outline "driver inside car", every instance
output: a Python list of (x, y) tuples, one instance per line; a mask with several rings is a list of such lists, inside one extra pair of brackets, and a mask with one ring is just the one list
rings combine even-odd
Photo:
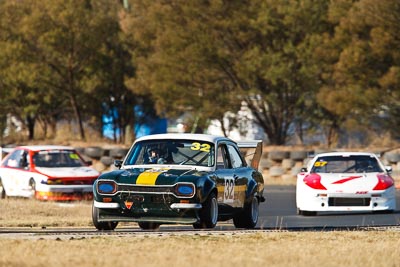
[(159, 153), (157, 149), (151, 148), (153, 149), (149, 149), (148, 155), (149, 153), (149, 159), (148, 163), (151, 164), (157, 164), (157, 163), (159, 159)]

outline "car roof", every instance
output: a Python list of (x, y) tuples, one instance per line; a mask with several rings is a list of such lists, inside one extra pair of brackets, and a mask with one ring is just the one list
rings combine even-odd
[(69, 146), (53, 145), (27, 145), (25, 146), (19, 146), (14, 148), (17, 149), (26, 149), (34, 151), (49, 150), (73, 150), (74, 148)]
[(135, 142), (143, 141), (148, 140), (157, 140), (168, 139), (189, 140), (193, 140), (204, 141), (208, 142), (215, 143), (219, 141), (229, 141), (234, 142), (234, 141), (226, 137), (206, 134), (201, 134), (181, 133), (169, 133), (165, 134), (159, 134), (149, 135), (138, 138)]
[(358, 156), (362, 155), (367, 156), (374, 156), (375, 158), (376, 154), (375, 153), (367, 152), (353, 152), (348, 151), (344, 152), (329, 152), (317, 154), (316, 157), (331, 156), (352, 156), (350, 155)]

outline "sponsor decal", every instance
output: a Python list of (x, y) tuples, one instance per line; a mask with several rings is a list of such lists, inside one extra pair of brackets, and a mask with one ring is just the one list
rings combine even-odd
[(131, 209), (132, 205), (133, 205), (133, 201), (129, 201), (127, 200), (124, 202), (126, 207), (129, 209)]

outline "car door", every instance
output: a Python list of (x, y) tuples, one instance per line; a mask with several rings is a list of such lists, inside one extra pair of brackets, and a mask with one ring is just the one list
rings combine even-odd
[(235, 207), (244, 207), (245, 196), (248, 182), (248, 180), (251, 175), (244, 160), (236, 146), (233, 144), (228, 143), (227, 145), (228, 155), (231, 167), (233, 172), (234, 188), (234, 199)]
[(245, 188), (246, 186), (246, 180), (242, 178), (244, 176), (240, 173), (240, 169), (243, 165), (239, 152), (231, 145), (227, 143), (223, 143), (218, 145), (217, 149), (216, 166), (217, 183), (218, 193), (218, 202), (224, 205), (227, 205), (234, 208), (243, 206)]
[(8, 196), (24, 196), (24, 191), (23, 189), (25, 185), (24, 182), (24, 177), (26, 176), (26, 172), (25, 168), (27, 165), (27, 152), (22, 149), (15, 149), (5, 160), (2, 165), (2, 172), (1, 176), (3, 185)]
[(222, 208), (226, 206), (234, 206), (234, 179), (233, 177), (234, 173), (229, 161), (228, 151), (225, 143), (219, 143), (217, 148), (216, 157), (216, 170), (215, 172), (217, 179), (216, 178), (218, 193), (218, 201), (220, 205), (221, 203)]

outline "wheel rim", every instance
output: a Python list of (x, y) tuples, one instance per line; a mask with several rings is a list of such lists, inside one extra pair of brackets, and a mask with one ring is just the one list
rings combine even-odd
[(252, 205), (251, 213), (252, 217), (252, 221), (255, 223), (257, 222), (258, 218), (258, 201), (256, 197), (254, 197), (251, 205)]
[(216, 224), (217, 223), (218, 215), (218, 207), (217, 200), (216, 198), (212, 198), (211, 203), (210, 211), (211, 219), (212, 224)]

